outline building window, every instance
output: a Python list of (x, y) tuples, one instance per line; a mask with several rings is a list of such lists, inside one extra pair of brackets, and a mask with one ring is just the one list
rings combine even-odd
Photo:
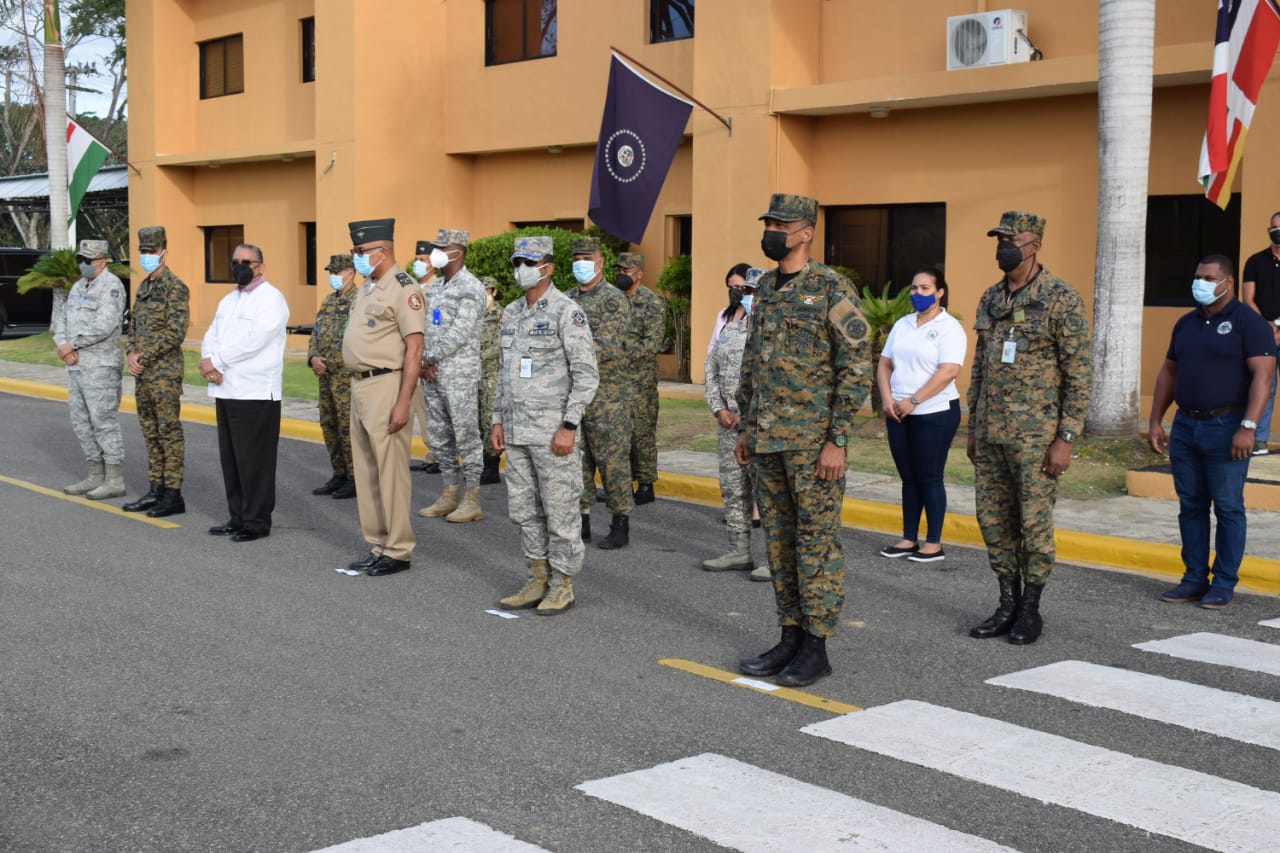
[(924, 266), (944, 267), (945, 255), (946, 210), (943, 202), (899, 205), (826, 207), (826, 263), (854, 269), (873, 294), (878, 295), (885, 284), (891, 282), (891, 294), (909, 285), (914, 270)]
[(301, 19), (301, 64), (302, 82), (306, 83), (315, 81), (316, 68), (315, 63), (315, 17)]
[(674, 255), (692, 255), (692, 216), (688, 215), (670, 216), (672, 229), (671, 234), (674, 251), (669, 254)]
[(650, 0), (649, 6), (650, 12), (650, 43), (658, 43), (686, 39), (694, 36), (694, 10), (695, 0)]
[(244, 225), (228, 225), (226, 226), (204, 226), (204, 253), (205, 281), (211, 283), (234, 283), (230, 263), (233, 252), (236, 246), (244, 243)]
[(315, 222), (302, 222), (303, 255), (305, 259), (304, 279), (306, 284), (313, 286), (317, 284), (317, 231)]
[(1240, 280), (1239, 248), (1240, 244), (1240, 193), (1234, 193), (1225, 212), (1199, 194), (1167, 196), (1149, 196), (1146, 229), (1146, 262), (1144, 292), (1144, 306), (1194, 306), (1190, 283), (1200, 259), (1211, 254), (1223, 254), (1234, 261), (1237, 271), (1237, 287)]
[(200, 98), (205, 99), (240, 93), (244, 92), (243, 35), (236, 35), (200, 43)]
[(485, 0), (485, 19), (486, 65), (495, 65), (557, 55), (557, 0)]

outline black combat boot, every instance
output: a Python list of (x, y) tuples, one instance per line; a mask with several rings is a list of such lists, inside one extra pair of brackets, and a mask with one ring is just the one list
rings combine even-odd
[(649, 483), (640, 483), (633, 494), (634, 503), (638, 505), (653, 503), (655, 499), (653, 484)]
[(800, 687), (811, 685), (820, 678), (831, 674), (832, 670), (829, 664), (825, 650), (825, 638), (805, 632), (803, 636), (800, 650), (791, 660), (777, 677), (776, 683), (781, 686)]
[(629, 516), (614, 514), (612, 518), (609, 533), (599, 546), (602, 549), (610, 550), (626, 547), (629, 543)]
[(148, 492), (134, 501), (123, 505), (122, 510), (126, 512), (141, 512), (150, 509), (156, 505), (165, 490), (161, 483), (152, 482)]
[(357, 497), (356, 485), (354, 479), (349, 478), (345, 478), (342, 484), (332, 493), (331, 498), (337, 500), (351, 499)]
[(479, 481), (479, 485), (500, 484), (501, 480), (499, 472), (499, 468), (500, 454), (485, 454), (483, 457), (483, 466), (481, 475)]
[(1044, 584), (1035, 584), (1028, 582), (1019, 602), (1016, 619), (1009, 634), (1009, 644), (1024, 645), (1036, 642), (1042, 631), (1043, 622), (1039, 612), (1039, 604)]
[(590, 514), (584, 512), (581, 516), (581, 537), (584, 542), (590, 542), (591, 540)]
[(160, 518), (185, 513), (185, 503), (180, 489), (165, 489), (159, 501), (145, 514), (150, 518)]
[(805, 633), (799, 626), (783, 626), (780, 642), (769, 650), (756, 657), (740, 661), (739, 669), (743, 674), (751, 676), (773, 676), (782, 671), (799, 653)]
[(999, 573), (998, 580), (1000, 587), (1000, 604), (994, 614), (985, 621), (970, 630), (969, 635), (975, 638), (991, 638), (1009, 633), (1015, 621), (1019, 601), (1022, 595), (1021, 578)]
[(335, 474), (330, 479), (320, 486), (312, 490), (312, 495), (330, 495), (343, 485), (346, 478)]

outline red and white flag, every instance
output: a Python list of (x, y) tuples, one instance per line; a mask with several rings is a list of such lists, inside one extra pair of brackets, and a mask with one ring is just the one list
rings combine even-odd
[(1200, 157), (1199, 179), (1204, 187), (1206, 197), (1225, 210), (1229, 202), (1232, 184), (1243, 152), (1245, 140), (1263, 83), (1271, 68), (1280, 40), (1280, 10), (1274, 0), (1219, 0), (1207, 126)]

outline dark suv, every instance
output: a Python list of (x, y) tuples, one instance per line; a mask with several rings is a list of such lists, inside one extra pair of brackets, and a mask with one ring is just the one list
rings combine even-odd
[[(35, 288), (22, 295), (17, 292), (17, 280), (27, 273), (40, 257), (47, 254), (49, 250), (20, 248), (0, 248), (0, 335), (8, 326), (21, 325), (42, 325), (47, 327), (51, 321), (52, 303), (52, 291), (47, 288)], [(122, 323), (126, 323), (129, 314), (128, 301), (130, 282), (128, 275), (121, 278), (126, 293), (126, 308)]]

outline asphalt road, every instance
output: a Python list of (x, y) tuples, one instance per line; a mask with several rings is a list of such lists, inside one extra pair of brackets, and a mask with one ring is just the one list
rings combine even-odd
[[(64, 404), (0, 394), (0, 554), (0, 849), (20, 851), (307, 851), (445, 818), (465, 817), (551, 851), (693, 851), (725, 849), (694, 833), (576, 790), (576, 785), (710, 752), (1024, 851), (1179, 851), (1196, 847), (1140, 828), (800, 732), (834, 714), (659, 664), (674, 657), (726, 670), (775, 642), (771, 589), (740, 574), (699, 572), (697, 562), (722, 550), (724, 535), (718, 510), (663, 500), (635, 510), (630, 548), (608, 553), (590, 545), (574, 611), (560, 617), (504, 619), (484, 612), (520, 585), (524, 572), (502, 485), (483, 488), (484, 522), (461, 525), (414, 518), (419, 540), (412, 571), (386, 578), (348, 577), (333, 570), (367, 551), (358, 534), (355, 503), (309, 495), (329, 475), (323, 446), (282, 439), (275, 525), (268, 539), (237, 545), (205, 532), (225, 518), (214, 428), (187, 424), (187, 511), (170, 530), (27, 489), (11, 481), (58, 489), (83, 475)], [(1133, 644), (1198, 632), (1280, 642), (1280, 631), (1256, 623), (1280, 615), (1276, 599), (1245, 595), (1226, 613), (1158, 603), (1161, 580), (1063, 565), (1045, 594), (1046, 635), (1030, 648), (967, 638), (967, 628), (994, 608), (996, 587), (980, 552), (950, 546), (945, 564), (921, 566), (874, 556), (885, 536), (846, 530), (847, 598), (841, 635), (828, 644), (835, 673), (808, 692), (864, 708), (913, 698), (1274, 792), (1280, 789), (1274, 749), (1024, 691), (984, 684), (985, 679), (1063, 660), (1088, 661), (1280, 701), (1280, 676), (1182, 660), (1135, 649)], [(135, 417), (124, 415), (130, 500), (145, 482), (143, 449)], [(765, 828), (806, 820), (774, 798), (751, 804)], [(415, 507), (435, 498), (440, 478), (415, 473)], [(1041, 756), (1011, 740), (1014, 762), (1034, 765)], [(1121, 791), (1127, 782), (1100, 774), (1096, 786)]]

